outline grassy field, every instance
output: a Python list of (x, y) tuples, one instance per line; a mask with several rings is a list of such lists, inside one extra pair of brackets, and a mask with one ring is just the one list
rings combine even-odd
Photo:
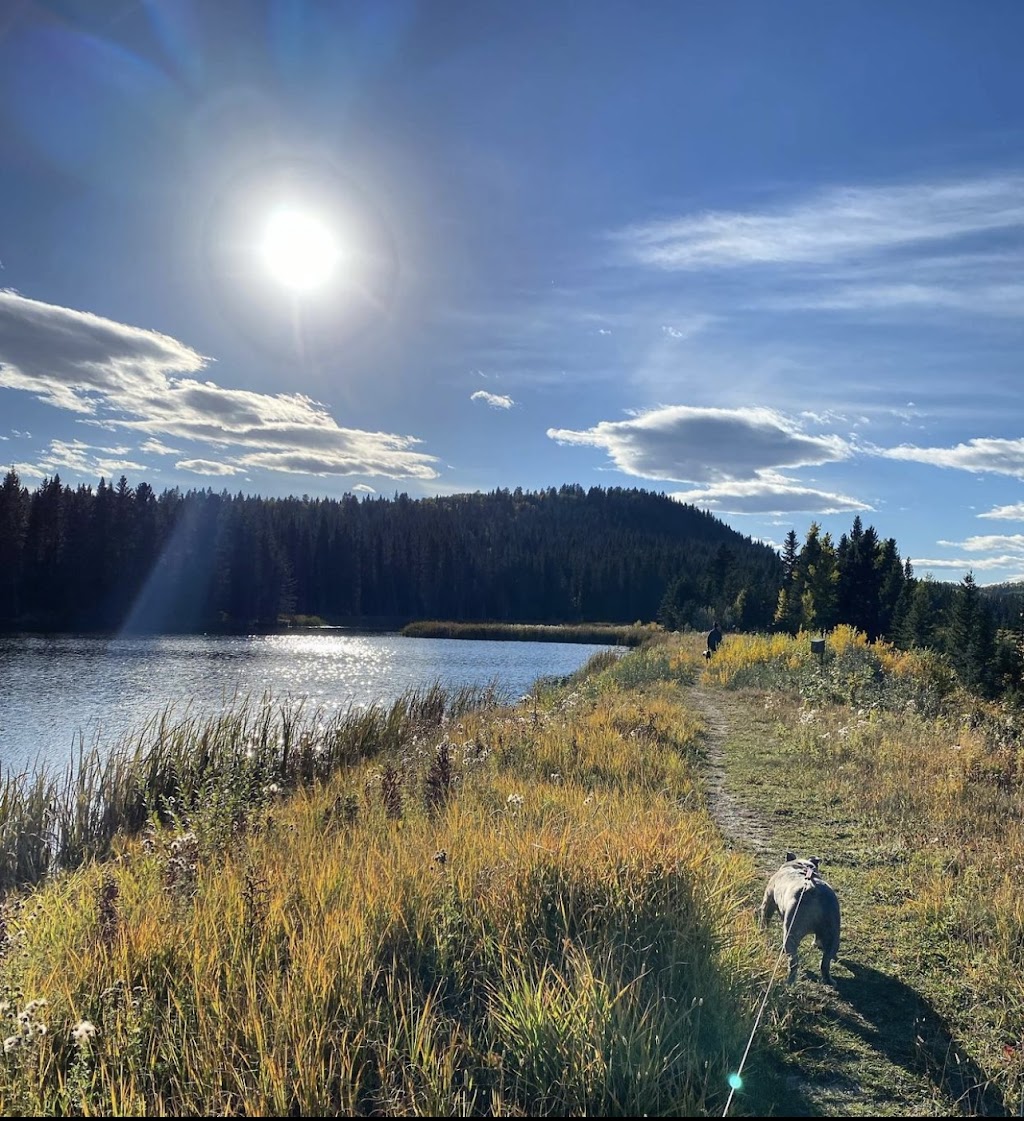
[[(1022, 838), (1018, 714), (962, 697), (940, 660), (899, 653), (839, 629), (821, 661), (806, 639), (731, 635), (707, 666), (700, 636), (656, 636), (635, 651), (600, 653), (567, 682), (539, 682), (528, 700), (509, 708), (487, 694), (414, 694), (393, 706), (326, 719), (264, 699), (202, 724), (151, 724), (107, 762), (93, 757), (75, 781), (6, 782), (5, 881), (37, 885), (5, 897), (0, 928), (0, 1019), (4, 1020), (0, 1110), (2, 1114), (722, 1115), (916, 1115), (1020, 1113), (1024, 1064)], [(797, 985), (781, 984), (778, 925), (767, 936), (753, 923), (765, 876), (789, 848), (819, 856), (843, 903), (844, 937), (832, 989), (820, 983), (808, 946)], [(774, 977), (738, 1093), (728, 1091)], [(706, 781), (712, 749), (723, 772), (718, 787)]]

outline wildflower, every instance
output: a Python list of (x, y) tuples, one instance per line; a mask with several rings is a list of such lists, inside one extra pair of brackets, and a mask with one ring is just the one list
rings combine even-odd
[(442, 866), (446, 864), (447, 860), (447, 853), (445, 849), (441, 849), (434, 853), (433, 860), (434, 862)]
[(524, 799), (522, 795), (517, 793), (511, 793), (507, 799), (507, 804), (511, 806), (516, 807), (523, 805)]
[(550, 775), (551, 782), (556, 783), (560, 782), (562, 778), (561, 772), (552, 772)]
[(48, 1030), (47, 1025), (40, 1021), (36, 1021), (33, 1027), (35, 1034), (42, 1036), (46, 1035)]
[(280, 791), (280, 786), (276, 783), (270, 783), (266, 788), (266, 793), (272, 797), (276, 796)]
[(5, 1039), (3, 1046), (5, 1055), (17, 1050), (21, 1045), (22, 1041), (20, 1036), (10, 1036)]
[(72, 1038), (77, 1047), (82, 1047), (87, 1046), (98, 1032), (95, 1026), (91, 1021), (85, 1020), (80, 1020), (72, 1030)]

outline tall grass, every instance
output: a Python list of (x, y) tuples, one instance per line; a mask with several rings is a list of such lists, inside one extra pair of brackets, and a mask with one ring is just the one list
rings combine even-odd
[[(206, 729), (209, 761), (202, 778), (176, 775), (169, 824), (112, 842), (113, 861), (87, 863), (6, 908), (0, 982), (12, 1045), (0, 1064), (0, 1111), (169, 1114), (634, 1115), (699, 1114), (721, 1110), (770, 960), (746, 905), (751, 868), (726, 852), (694, 795), (699, 721), (680, 707), (668, 684), (643, 671), (641, 686), (622, 685), (622, 661), (595, 670), (595, 683), (538, 692), (518, 707), (488, 708), (430, 696), (336, 722), (327, 736), (292, 718), (285, 752), (281, 722), (259, 706), (246, 718), (192, 727), (181, 752), (197, 752)], [(246, 786), (247, 765), (263, 788), (244, 814), (229, 799)], [(49, 1003), (18, 1023), (26, 1001), (42, 997)], [(233, 783), (208, 781), (231, 759)]]
[(818, 665), (805, 636), (730, 636), (706, 670), (706, 678), (729, 687), (760, 685), (790, 758), (801, 759), (800, 782), (813, 785), (824, 818), (841, 806), (846, 839), (853, 821), (862, 849), (855, 854), (859, 884), (868, 897), (885, 903), (885, 942), (901, 968), (914, 977), (996, 1083), (1012, 1113), (1024, 1111), (1024, 911), (1020, 876), (1024, 866), (1024, 712), (1017, 706), (980, 700), (956, 687), (943, 662), (930, 654), (897, 652), (881, 643), (870, 646), (856, 633), (842, 627), (830, 637), (824, 666)]
[(955, 690), (955, 674), (940, 655), (925, 651), (905, 652), (883, 641), (869, 643), (863, 633), (845, 624), (828, 633), (823, 656), (811, 651), (811, 639), (818, 636), (801, 631), (795, 637), (783, 634), (729, 635), (708, 664), (703, 676), (705, 681), (731, 688), (747, 687), (779, 691), (794, 690), (817, 703), (889, 708), (911, 705), (930, 715), (938, 715), (944, 702)]
[(404, 626), (401, 633), (409, 637), (472, 639), (571, 642), (638, 646), (662, 629), (656, 624), (611, 624), (607, 623), (569, 624), (528, 624), (485, 622), (472, 623), (436, 621), (417, 621)]
[(233, 803), (242, 814), (270, 783), (287, 786), (327, 777), (334, 770), (397, 748), (419, 732), (436, 727), (479, 705), (491, 705), (502, 699), (495, 687), (467, 688), (448, 692), (438, 684), (410, 691), (389, 706), (352, 707), (329, 716), (300, 702), (278, 702), (270, 695), (241, 699), (221, 714), (210, 717), (187, 716), (176, 719), (169, 707), (111, 748), (98, 743), (78, 756), (63, 772), (4, 773), (0, 778), (0, 890), (36, 883), (53, 870), (74, 868), (87, 859), (107, 856), (117, 833), (135, 834), (154, 816), (165, 821), (211, 798)]

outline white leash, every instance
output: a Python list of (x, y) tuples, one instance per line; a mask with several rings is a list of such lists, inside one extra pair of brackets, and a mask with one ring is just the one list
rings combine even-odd
[[(729, 1075), (730, 1090), (722, 1116), (727, 1117), (735, 1092), (742, 1087), (742, 1072), (746, 1062), (757, 1030), (777, 974), (779, 965), (785, 953), (785, 936), (783, 946), (779, 953), (765, 993), (760, 1006), (745, 1049), (737, 1070)], [(801, 892), (793, 913), (794, 922), (805, 893)]]

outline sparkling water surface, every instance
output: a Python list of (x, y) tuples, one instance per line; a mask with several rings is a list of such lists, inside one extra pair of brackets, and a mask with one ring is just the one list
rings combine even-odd
[(494, 684), (512, 700), (529, 690), (538, 677), (571, 673), (606, 646), (592, 644), (409, 638), (394, 634), (366, 634), (336, 630), (245, 636), (176, 635), (111, 638), (77, 635), (0, 635), (0, 767), (5, 772), (69, 763), (81, 744), (110, 746), (170, 705), (174, 716), (215, 714), (243, 695), (258, 698), (268, 691), (277, 699), (307, 698), (307, 704), (330, 712), (395, 700), (410, 689), (425, 688), (437, 682), (449, 688)]

